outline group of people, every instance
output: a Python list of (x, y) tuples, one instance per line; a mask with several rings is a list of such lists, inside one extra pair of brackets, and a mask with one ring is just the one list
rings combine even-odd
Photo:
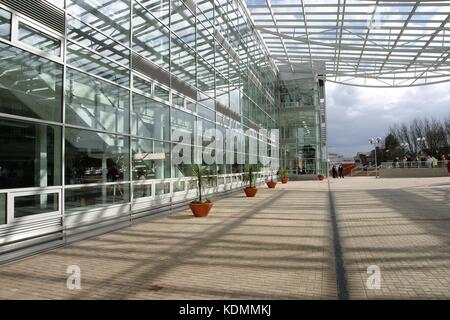
[[(413, 162), (413, 158), (409, 155), (405, 155), (403, 159), (402, 164), (400, 164), (399, 158), (395, 158), (393, 165), (394, 168), (398, 168), (419, 167), (434, 168), (438, 167), (439, 163), (438, 159), (434, 156), (429, 155), (420, 157), (416, 157), (416, 158)], [(441, 158), (442, 163), (445, 164), (446, 160), (446, 159), (445, 155), (442, 155)], [(413, 165), (414, 161), (416, 163)]]
[(333, 164), (332, 169), (332, 175), (334, 179), (339, 178), (344, 178), (344, 168), (342, 164), (339, 164), (337, 167), (336, 164)]

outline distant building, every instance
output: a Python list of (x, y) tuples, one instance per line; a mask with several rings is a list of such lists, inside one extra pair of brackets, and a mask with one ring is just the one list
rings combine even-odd
[(354, 162), (358, 167), (359, 165), (363, 166), (374, 162), (373, 156), (373, 152), (358, 152), (354, 158)]
[(330, 164), (351, 164), (355, 163), (355, 160), (352, 158), (346, 157), (343, 155), (336, 153), (330, 153), (329, 152), (328, 157)]
[(336, 153), (328, 153), (328, 157), (330, 164), (334, 164), (341, 163), (344, 161), (344, 156), (340, 154)]

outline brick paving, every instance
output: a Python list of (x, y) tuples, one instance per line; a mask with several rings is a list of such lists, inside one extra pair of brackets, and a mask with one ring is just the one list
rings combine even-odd
[[(246, 198), (240, 193), (216, 200), (213, 210), (208, 218), (193, 218), (188, 210), (156, 217), (130, 227), (43, 253), (11, 264), (0, 266), (0, 299), (335, 299), (339, 297), (337, 282), (341, 275), (336, 276), (332, 220), (330, 216), (328, 185), (326, 181), (301, 181), (278, 186), (274, 191), (261, 186), (256, 198)], [(377, 180), (363, 177), (331, 181), (336, 211), (347, 289), (351, 299), (395, 298), (450, 298), (450, 194), (450, 178)], [(66, 271), (69, 265), (78, 265), (81, 269), (81, 290), (68, 290), (66, 284), (68, 275)], [(369, 290), (366, 286), (368, 265), (377, 265), (381, 272), (381, 290)]]
[[(316, 299), (336, 297), (336, 290), (328, 216), (328, 193), (326, 184), (322, 183), (311, 190), (307, 186), (319, 183), (311, 182), (304, 184), (278, 185), (275, 190), (268, 190), (265, 186), (260, 189), (256, 198), (245, 198), (241, 192), (217, 200), (209, 218), (194, 218), (188, 210), (160, 217), (114, 232), (57, 249), (11, 264), (0, 267), (0, 298), (13, 299), (32, 298), (55, 299), (71, 298), (78, 299), (240, 299), (294, 299), (305, 298)], [(78, 265), (81, 269), (81, 290), (70, 291), (66, 287), (66, 270), (68, 265)]]
[[(334, 195), (346, 271), (348, 279), (348, 289), (352, 299), (450, 299), (450, 178), (391, 179), (355, 178), (344, 181), (331, 181), (331, 187)], [(371, 265), (379, 266), (381, 277), (381, 286), (379, 290), (367, 288), (366, 283), (369, 276), (366, 269)]]

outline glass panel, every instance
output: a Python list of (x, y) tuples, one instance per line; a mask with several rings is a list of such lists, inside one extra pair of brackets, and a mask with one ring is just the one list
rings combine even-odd
[[(224, 164), (219, 164), (221, 165), (217, 165), (217, 174), (219, 175), (226, 174), (227, 172), (227, 168), (228, 166)], [(224, 182), (220, 183), (220, 184), (224, 184)], [(222, 180), (223, 181), (223, 177)]]
[[(175, 164), (174, 162), (173, 167), (173, 177), (178, 178), (182, 177), (193, 176), (192, 169), (190, 164), (180, 163), (182, 164)], [(192, 145), (189, 145), (178, 143), (171, 144), (174, 149), (176, 145), (179, 151), (180, 150), (178, 157), (182, 158), (184, 152), (190, 152), (191, 154), (191, 160), (192, 162), (192, 157), (194, 153), (194, 150)]]
[(133, 186), (133, 195), (134, 199), (135, 199), (153, 196), (152, 195), (152, 184), (150, 183), (146, 184), (137, 184)]
[(184, 107), (184, 99), (183, 97), (176, 94), (172, 93), (172, 104), (180, 107)]
[(32, 187), (41, 187), (59, 185), (61, 184), (61, 127), (15, 120), (0, 119), (0, 189)]
[(175, 181), (173, 184), (173, 191), (176, 192), (181, 192), (185, 191), (185, 181)]
[(56, 56), (60, 56), (61, 52), (61, 41), (42, 32), (19, 21), (18, 40), (31, 46), (34, 48), (38, 49)]
[(169, 0), (139, 0), (143, 7), (144, 7), (149, 11), (164, 24), (167, 25), (169, 24)]
[(195, 37), (196, 27), (195, 29), (196, 22), (194, 14), (185, 6), (181, 0), (172, 0), (171, 4), (172, 8), (171, 17), (171, 30), (188, 45), (195, 49)]
[(66, 131), (65, 144), (66, 184), (102, 183), (107, 182), (116, 182), (129, 180), (129, 138), (124, 136), (87, 131), (77, 129), (67, 128)]
[(68, 36), (69, 38), (86, 47), (97, 52), (103, 57), (107, 57), (116, 62), (128, 67), (130, 63), (130, 50), (124, 46), (92, 28), (79, 20), (68, 15)]
[(155, 85), (155, 89), (154, 87), (155, 92), (154, 93), (155, 97), (162, 99), (166, 101), (169, 101), (169, 91), (159, 86)]
[(95, 208), (98, 207), (103, 207), (111, 205), (126, 203), (130, 201), (130, 188), (129, 184), (114, 184), (114, 185), (86, 187), (65, 189), (65, 211), (76, 211)]
[(186, 82), (192, 86), (195, 86), (196, 82), (196, 61), (195, 52), (191, 49), (183, 42), (177, 37), (173, 36), (172, 38), (171, 53), (171, 72), (180, 79)]
[(203, 133), (202, 138), (202, 143), (205, 147), (211, 144), (215, 139), (215, 133), (214, 134), (214, 135), (209, 136), (205, 134), (206, 130), (210, 130), (211, 132), (215, 132), (215, 131), (216, 127), (215, 123), (208, 121), (200, 120), (202, 124)]
[(215, 49), (216, 47), (215, 60), (215, 66), (216, 70), (220, 72), (224, 77), (228, 79), (228, 56), (226, 52), (221, 45), (217, 44), (216, 43)]
[(197, 25), (197, 44), (196, 49), (198, 54), (209, 62), (214, 64), (214, 47), (215, 43), (214, 38), (212, 35), (214, 32), (212, 25), (208, 24), (203, 24), (199, 22)]
[(4, 193), (2, 194), (0, 194), (0, 225), (5, 224), (6, 224), (6, 194)]
[(215, 121), (215, 113), (214, 111), (207, 108), (199, 104), (197, 106), (198, 111), (198, 115), (199, 115), (206, 118), (207, 119), (212, 120), (210, 121)]
[(199, 90), (203, 91), (203, 93), (211, 97), (214, 97), (215, 81), (215, 76), (213, 67), (204, 60), (202, 59), (198, 59), (197, 72), (197, 85), (199, 89)]
[(196, 111), (196, 104), (195, 102), (187, 101), (186, 106), (187, 109), (195, 113)]
[(113, 85), (72, 69), (68, 69), (67, 74), (66, 97), (66, 123), (81, 126), (108, 131), (122, 133), (129, 133), (129, 91), (118, 86)]
[[(169, 51), (170, 43), (169, 30), (138, 4), (135, 4), (133, 18), (133, 49), (138, 53), (158, 65), (167, 70), (169, 69)], [(162, 1), (157, 1), (155, 3), (159, 3)], [(146, 1), (149, 2), (154, 2), (156, 1)]]
[(0, 43), (0, 78), (0, 112), (27, 117), (59, 122), (61, 121), (62, 74), (62, 66), (38, 56), (10, 46), (6, 44)]
[(169, 178), (171, 177), (170, 158), (170, 144), (146, 139), (133, 139), (132, 145), (133, 159), (133, 180), (163, 179)]
[(151, 94), (151, 81), (146, 80), (135, 75), (133, 77), (133, 87), (147, 94)]
[(69, 42), (67, 48), (67, 63), (72, 65), (91, 74), (96, 75), (103, 78), (124, 86), (129, 86), (129, 71), (128, 69), (92, 52), (77, 45)]
[(189, 144), (194, 144), (194, 128), (196, 117), (188, 113), (173, 108), (171, 114), (171, 124), (172, 132), (177, 130), (181, 133), (186, 133), (191, 137), (190, 141), (180, 141), (179, 134), (173, 136), (173, 140), (177, 142), (181, 142)]
[(127, 45), (129, 43), (130, 17), (130, 0), (98, 0), (94, 1), (76, 0), (67, 0), (67, 12), (77, 17), (82, 21), (91, 25), (104, 33), (108, 36)]
[(160, 182), (162, 183), (157, 183), (155, 186), (155, 195), (159, 195), (168, 194), (170, 193), (170, 182)]
[(199, 1), (197, 5), (198, 5), (198, 7), (201, 11), (202, 13), (200, 17), (199, 15), (199, 20), (200, 20), (204, 23), (211, 23), (208, 21), (212, 21), (212, 20), (214, 16), (214, 7), (213, 2), (215, 1), (209, 0), (205, 1)]
[(229, 91), (228, 82), (226, 78), (225, 78), (221, 75), (217, 73), (216, 76), (216, 98), (217, 102), (223, 106), (223, 107), (228, 109), (229, 107)]
[(188, 183), (188, 190), (197, 190), (197, 183), (195, 179), (193, 180), (189, 180)]
[[(240, 93), (239, 89), (232, 87), (230, 87), (230, 93), (229, 97), (230, 101), (230, 107), (231, 111), (239, 115), (241, 114), (240, 97)], [(218, 100), (221, 101), (221, 98), (218, 97)], [(226, 99), (225, 95), (223, 98)]]
[(0, 37), (5, 39), (10, 40), (11, 22), (11, 13), (0, 8)]
[(133, 94), (133, 105), (132, 122), (133, 126), (132, 130), (134, 135), (161, 140), (169, 140), (170, 138), (169, 107), (152, 99), (137, 94)]
[(51, 193), (49, 194), (45, 194), (24, 196), (14, 197), (14, 216), (15, 218), (52, 212), (58, 211), (59, 206), (58, 201), (58, 193)]

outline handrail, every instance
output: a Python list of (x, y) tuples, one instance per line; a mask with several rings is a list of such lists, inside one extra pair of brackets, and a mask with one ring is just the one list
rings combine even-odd
[(434, 163), (430, 160), (428, 160), (423, 161), (409, 161), (403, 162), (405, 161), (399, 162), (382, 162), (381, 164), (381, 168), (384, 169), (395, 169), (399, 168), (408, 169), (417, 168), (421, 169), (436, 168), (447, 168), (448, 162), (450, 160), (444, 160), (438, 161)]

